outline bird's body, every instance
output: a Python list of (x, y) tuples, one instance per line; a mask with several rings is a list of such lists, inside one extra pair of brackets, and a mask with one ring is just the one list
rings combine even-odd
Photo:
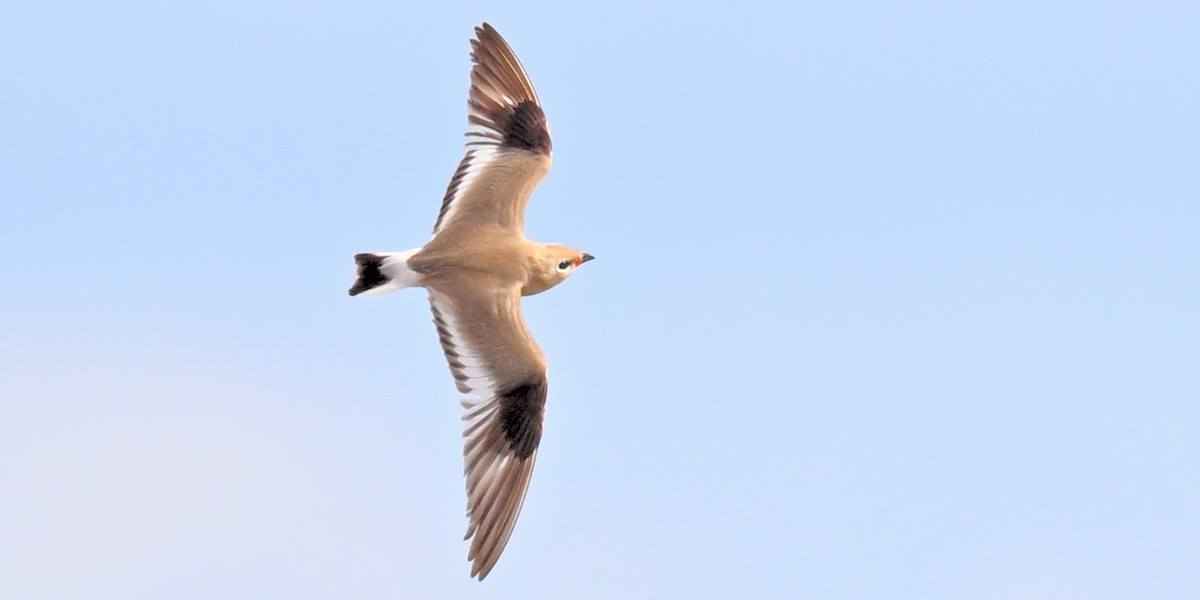
[(520, 297), (539, 293), (559, 284), (592, 256), (557, 244), (543, 244), (525, 239), (523, 231), (524, 211), (530, 195), (551, 166), (551, 144), (545, 118), (533, 87), (513, 52), (495, 30), (485, 23), (476, 29), (468, 109), (468, 150), (451, 180), (431, 238), (423, 247), (400, 253), (366, 253), (357, 255), (358, 277), (348, 293), (372, 295), (410, 287), (426, 288), (439, 338), (463, 400), (465, 428), (464, 467), (467, 483), (471, 573), (482, 580), (491, 570), (507, 542), (523, 502), (540, 440), (547, 392), (546, 359), (521, 318)]

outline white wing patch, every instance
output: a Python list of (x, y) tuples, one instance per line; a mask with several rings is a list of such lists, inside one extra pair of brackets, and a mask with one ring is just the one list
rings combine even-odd
[[(457, 318), (449, 302), (438, 299), (432, 291), (429, 295), (430, 303), (438, 333), (458, 389), (462, 393), (471, 395), (476, 403), (485, 404), (487, 400), (493, 400), (497, 393), (495, 381), (484, 356), (476, 349), (470, 347), (463, 338)], [(465, 408), (467, 400), (463, 400)]]
[(459, 200), (468, 193), (482, 171), (488, 168), (499, 151), (498, 143), (488, 141), (468, 142), (469, 148), (452, 179), (443, 203), (443, 208), (435, 225), (433, 238), (448, 225), (452, 222), (461, 204)]

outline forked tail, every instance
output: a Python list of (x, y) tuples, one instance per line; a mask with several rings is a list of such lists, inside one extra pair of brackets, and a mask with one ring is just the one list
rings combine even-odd
[(357, 267), (357, 278), (348, 291), (352, 297), (361, 294), (370, 295), (381, 294), (417, 285), (417, 273), (409, 268), (407, 262), (410, 257), (417, 253), (420, 249), (394, 253), (362, 253), (354, 256)]

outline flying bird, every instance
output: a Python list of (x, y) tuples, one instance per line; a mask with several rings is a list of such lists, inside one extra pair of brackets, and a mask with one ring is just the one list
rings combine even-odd
[(375, 295), (411, 287), (426, 288), (440, 342), (459, 392), (463, 393), (464, 461), (469, 526), (464, 539), (470, 539), (471, 576), (483, 580), (491, 571), (509, 539), (525, 497), (541, 437), (548, 386), (546, 360), (522, 318), (521, 297), (541, 293), (564, 281), (593, 256), (558, 244), (545, 244), (526, 240), (523, 231), (524, 212), (531, 193), (551, 167), (552, 146), (545, 116), (532, 84), (512, 49), (492, 26), (486, 23), (476, 28), (472, 45), (466, 152), (451, 179), (429, 241), (423, 247), (403, 252), (379, 252), (356, 254), (357, 277), (348, 294)]

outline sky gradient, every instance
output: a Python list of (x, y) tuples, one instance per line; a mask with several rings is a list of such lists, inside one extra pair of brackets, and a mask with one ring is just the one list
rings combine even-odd
[[(31, 598), (1190, 598), (1200, 597), (1200, 56), (1198, 3), (762, 3), (737, 6), (619, 1), (582, 6), (413, 3), (8, 3), (0, 6), (0, 518), (0, 598)], [(528, 205), (528, 237), (575, 246), (598, 257), (562, 286), (524, 301), (525, 318), (551, 362), (548, 421), (526, 505), (504, 556), (483, 584), (467, 578), (459, 403), (421, 291), (349, 299), (354, 252), (415, 248), (426, 240), (462, 149), (472, 27), (486, 19), (508, 39), (532, 77), (550, 122), (556, 164)]]

